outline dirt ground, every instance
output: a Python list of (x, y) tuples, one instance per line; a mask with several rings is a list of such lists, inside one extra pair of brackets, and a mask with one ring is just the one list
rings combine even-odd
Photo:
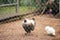
[[(36, 26), (34, 32), (33, 30), (30, 36), (26, 36), (25, 33), (25, 32), (22, 26), (22, 20), (17, 21), (9, 23), (3, 24), (0, 25), (0, 40), (60, 40), (60, 19), (50, 18), (49, 18), (45, 16), (33, 16), (36, 20)], [(48, 36), (44, 29), (46, 25), (47, 27), (48, 25), (53, 27), (54, 29), (55, 27), (56, 32), (56, 36), (55, 37), (51, 36)], [(32, 18), (31, 16), (30, 18)]]

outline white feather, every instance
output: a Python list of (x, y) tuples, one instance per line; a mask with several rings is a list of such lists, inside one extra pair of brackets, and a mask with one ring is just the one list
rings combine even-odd
[(27, 24), (25, 25), (31, 24), (30, 20), (28, 19), (24, 19), (28, 22), (24, 22), (23, 20), (22, 24)]
[(53, 27), (47, 26), (46, 25), (45, 30), (47, 33), (47, 34), (54, 35), (55, 35), (55, 29)]
[(22, 24), (25, 25), (31, 25), (29, 24), (35, 25), (35, 21), (31, 19), (32, 20), (30, 20), (26, 18), (24, 19), (28, 22), (24, 22), (23, 20)]
[(35, 21), (34, 20), (30, 20), (33, 25), (35, 25)]

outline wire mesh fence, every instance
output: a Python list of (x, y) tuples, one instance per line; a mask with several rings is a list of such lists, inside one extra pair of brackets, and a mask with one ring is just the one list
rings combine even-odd
[(17, 7), (17, 2), (19, 1), (15, 0), (0, 0), (0, 20), (3, 19), (8, 18), (12, 16), (16, 15)]
[[(18, 3), (17, 0), (0, 0), (0, 20), (2, 18), (4, 19), (4, 18), (10, 17), (15, 15), (21, 15), (22, 14), (23, 15), (23, 14), (27, 14), (28, 13), (29, 14), (29, 13), (36, 12), (37, 11), (40, 12), (40, 15), (42, 13), (43, 15), (44, 13), (48, 13), (48, 9), (50, 11), (50, 9), (52, 9), (54, 15), (59, 12), (59, 0), (53, 0), (54, 2), (52, 3), (52, 1), (49, 0), (18, 0)], [(18, 12), (16, 12), (16, 9)], [(52, 3), (52, 4), (51, 4)], [(6, 5), (5, 4), (6, 4)], [(9, 4), (10, 4), (10, 5)], [(5, 6), (4, 5), (5, 5)]]

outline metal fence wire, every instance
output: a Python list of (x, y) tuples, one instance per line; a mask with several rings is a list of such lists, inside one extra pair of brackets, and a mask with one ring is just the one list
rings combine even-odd
[[(0, 0), (0, 19), (5, 19), (5, 18), (14, 16), (14, 15), (21, 15), (22, 14), (23, 15), (23, 14), (32, 13), (32, 12), (36, 12), (36, 11), (40, 12), (41, 15), (41, 13), (44, 14), (44, 13), (48, 13), (48, 10), (52, 9), (53, 10), (53, 13), (55, 15), (55, 14), (59, 13), (59, 0), (53, 0), (53, 1), (50, 0)], [(16, 12), (16, 10), (19, 12)], [(51, 2), (50, 1), (51, 1)], [(54, 2), (53, 2), (54, 1)]]

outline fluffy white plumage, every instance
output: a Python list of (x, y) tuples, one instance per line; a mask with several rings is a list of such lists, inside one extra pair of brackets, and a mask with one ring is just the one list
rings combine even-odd
[(35, 25), (35, 21), (34, 20), (30, 20), (33, 25)]
[(24, 22), (23, 20), (22, 24), (26, 24), (27, 25), (31, 24), (35, 25), (35, 20), (32, 19), (30, 20), (26, 18), (24, 19), (28, 22)]
[(53, 27), (47, 26), (46, 25), (45, 30), (47, 33), (47, 34), (51, 35), (55, 35), (55, 29)]
[(22, 24), (24, 25), (25, 23), (26, 25), (31, 24), (30, 20), (28, 19), (24, 19), (28, 22), (24, 22), (23, 20)]

